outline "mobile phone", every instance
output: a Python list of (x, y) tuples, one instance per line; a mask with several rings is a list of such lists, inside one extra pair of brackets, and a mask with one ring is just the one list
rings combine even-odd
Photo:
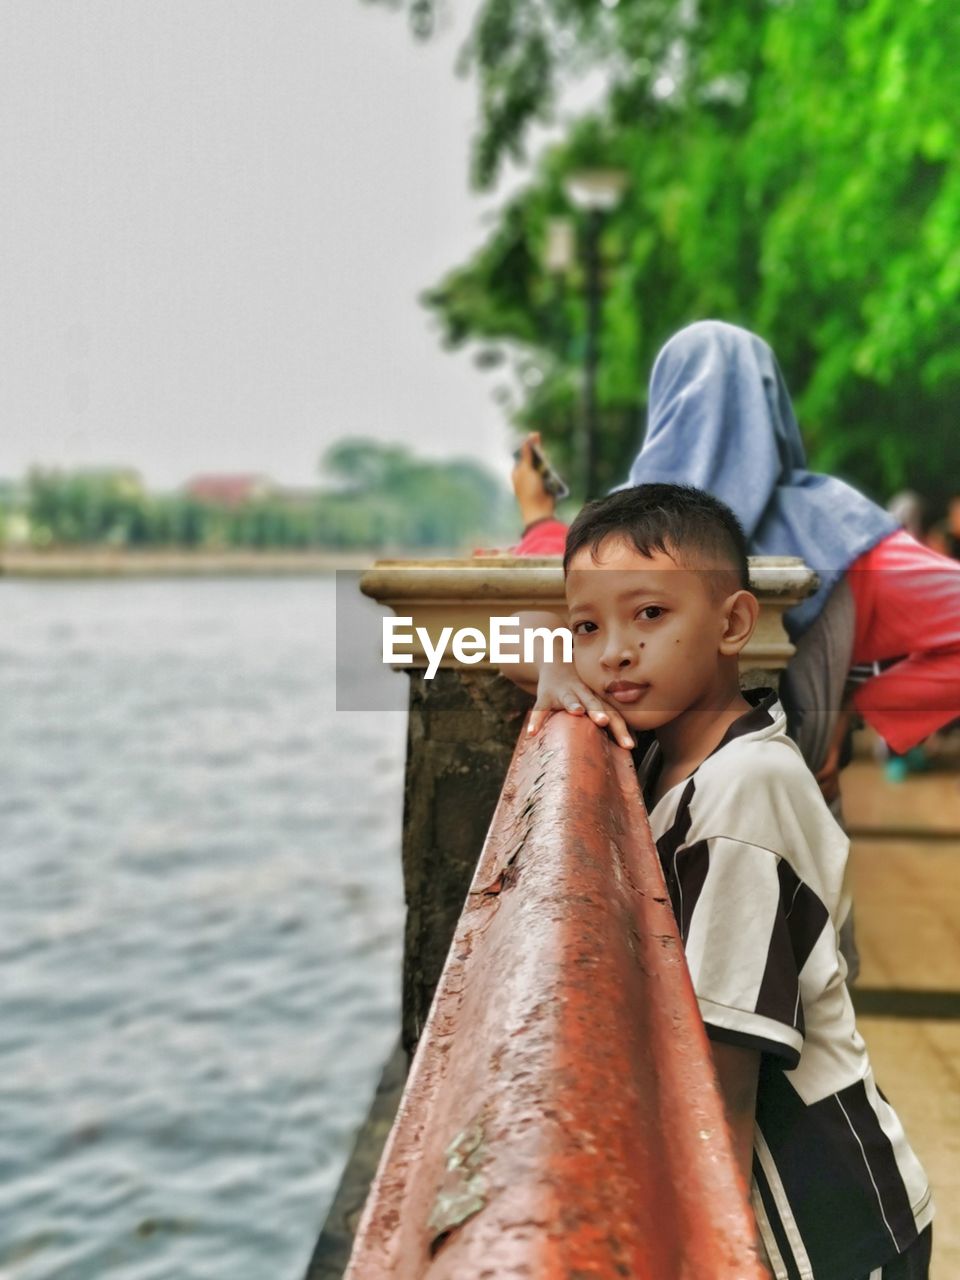
[[(569, 496), (569, 487), (557, 471), (552, 466), (538, 445), (531, 444), (531, 456), (534, 469), (541, 477), (545, 492), (559, 501)], [(515, 461), (520, 461), (522, 456), (522, 448), (517, 448), (513, 454)]]

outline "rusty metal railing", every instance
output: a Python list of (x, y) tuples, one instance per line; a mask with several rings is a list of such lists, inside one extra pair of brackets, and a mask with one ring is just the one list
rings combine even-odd
[(362, 1216), (345, 1280), (480, 1280), (629, 1277), (633, 1280), (760, 1280), (751, 1211), (733, 1157), (706, 1039), (630, 758), (584, 719), (555, 715), (535, 741), (521, 735), (414, 1061), (395, 1123)]

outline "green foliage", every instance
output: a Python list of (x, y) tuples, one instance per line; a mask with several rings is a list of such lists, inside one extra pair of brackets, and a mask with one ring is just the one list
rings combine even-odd
[(477, 77), (481, 114), (472, 167), (475, 182), (491, 185), (504, 158), (521, 156), (531, 125), (554, 112), (562, 83), (572, 72), (602, 66), (609, 76), (609, 93), (596, 115), (569, 128), (563, 142), (539, 159), (527, 190), (507, 204), (485, 245), (426, 295), (450, 345), (498, 343), (544, 375), (523, 393), (517, 420), (542, 430), (551, 449), (568, 464), (575, 426), (585, 316), (581, 275), (552, 280), (542, 265), (547, 219), (569, 211), (562, 176), (584, 166), (620, 166), (629, 176), (629, 189), (604, 232), (605, 283), (599, 388), (604, 481), (620, 480), (638, 444), (646, 380), (660, 342), (685, 322), (711, 316), (751, 325), (773, 344), (792, 389), (814, 466), (843, 473), (879, 497), (907, 484), (941, 503), (960, 477), (960, 435), (954, 424), (960, 391), (960, 40), (960, 9), (953, 0), (776, 0), (621, 0), (610, 9), (594, 0), (484, 0), (462, 61)]
[(406, 448), (370, 440), (347, 440), (333, 446), (323, 457), (322, 472), (340, 486), (339, 491), (325, 494), (319, 506), (334, 546), (362, 545), (457, 548), (478, 539), (489, 540), (508, 536), (514, 516), (511, 501), (501, 483), (482, 466), (469, 460), (446, 462), (418, 459)]
[(145, 542), (149, 520), (148, 502), (137, 477), (132, 473), (117, 471), (62, 472), (37, 469), (30, 473), (27, 483), (27, 513), (37, 541), (42, 545), (51, 541), (78, 544), (106, 543), (116, 545), (137, 545)]

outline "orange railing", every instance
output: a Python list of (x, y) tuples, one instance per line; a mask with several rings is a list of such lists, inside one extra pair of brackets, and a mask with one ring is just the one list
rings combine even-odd
[(536, 741), (520, 738), (409, 1076), (403, 1099), (361, 1219), (345, 1280), (488, 1280), (623, 1276), (641, 1280), (758, 1280), (766, 1274), (757, 1260), (747, 1196), (735, 1167), (710, 1055), (630, 757), (584, 720), (555, 715)]

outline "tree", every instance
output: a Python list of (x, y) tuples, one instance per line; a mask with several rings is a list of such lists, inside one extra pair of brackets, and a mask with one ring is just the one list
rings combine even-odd
[(348, 439), (332, 445), (321, 461), (321, 473), (337, 487), (320, 495), (319, 504), (325, 535), (335, 537), (338, 545), (457, 548), (476, 540), (509, 539), (513, 506), (503, 485), (481, 465), (469, 460), (438, 461), (419, 459), (407, 448), (364, 439)]
[(960, 474), (960, 434), (954, 427), (960, 384), (960, 128), (954, 105), (960, 92), (960, 9), (949, 0), (907, 6), (890, 0), (698, 0), (621, 0), (609, 8), (592, 0), (484, 0), (462, 60), (477, 76), (481, 118), (472, 156), (475, 183), (491, 186), (505, 157), (522, 155), (533, 124), (554, 112), (566, 76), (593, 66), (606, 67), (610, 84), (604, 105), (536, 164), (528, 188), (507, 204), (485, 245), (425, 295), (450, 345), (501, 343), (540, 375), (522, 389), (517, 420), (540, 427), (561, 455), (573, 437), (584, 315), (576, 276), (559, 292), (541, 265), (547, 220), (565, 209), (561, 177), (583, 165), (615, 164), (628, 172), (631, 187), (605, 233), (606, 282), (600, 383), (605, 479), (619, 479), (638, 442), (646, 380), (655, 350), (669, 333), (692, 319), (714, 316), (754, 326), (773, 344), (792, 388), (814, 466), (843, 473), (881, 497), (906, 483), (943, 502)]

